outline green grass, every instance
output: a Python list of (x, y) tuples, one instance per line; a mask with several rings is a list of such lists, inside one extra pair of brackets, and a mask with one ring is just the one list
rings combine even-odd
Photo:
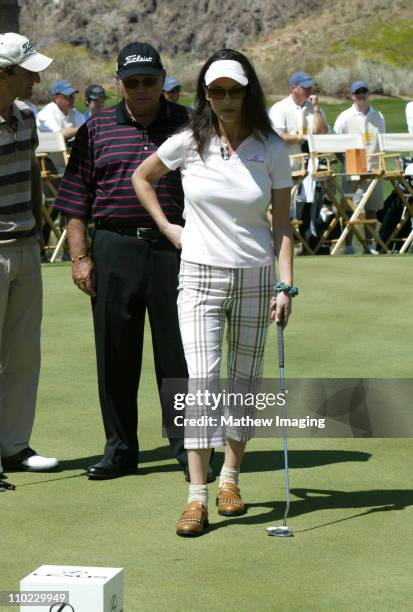
[[(290, 439), (290, 452), (292, 500), (289, 524), (296, 531), (293, 539), (282, 540), (267, 537), (264, 527), (281, 523), (283, 510), (282, 440), (253, 440), (245, 459), (241, 482), (244, 497), (250, 507), (247, 515), (236, 519), (217, 516), (213, 502), (217, 484), (210, 485), (212, 531), (202, 538), (192, 541), (176, 537), (173, 526), (185, 500), (187, 487), (160, 434), (160, 408), (156, 392), (149, 333), (147, 329), (140, 396), (140, 438), (142, 450), (139, 475), (106, 482), (88, 482), (83, 469), (102, 454), (103, 432), (98, 405), (90, 307), (87, 299), (71, 285), (69, 265), (61, 264), (44, 266), (45, 308), (43, 327), (43, 361), (33, 447), (60, 457), (62, 471), (55, 474), (9, 474), (9, 480), (18, 486), (15, 492), (1, 493), (2, 525), (0, 590), (17, 589), (20, 579), (41, 564), (67, 564), (123, 567), (125, 571), (125, 611), (235, 610), (248, 612), (265, 610), (296, 611), (404, 611), (412, 607), (411, 544), (413, 535), (411, 475), (413, 467), (410, 439)], [(286, 333), (286, 377), (310, 376), (411, 377), (411, 306), (413, 298), (411, 256), (343, 258), (304, 257), (296, 259), (296, 283), (302, 292), (294, 302), (294, 314)], [(277, 376), (274, 328), (266, 352), (266, 377)], [(223, 455), (220, 451), (215, 458), (219, 470)]]
[(405, 17), (398, 19), (394, 19), (389, 23), (384, 23), (380, 20), (369, 23), (363, 30), (357, 32), (357, 35), (349, 37), (345, 42), (333, 43), (331, 50), (332, 55), (348, 52), (349, 49), (356, 51), (362, 52), (364, 58), (372, 61), (381, 62), (395, 66), (412, 66), (411, 50), (413, 42), (413, 20)]

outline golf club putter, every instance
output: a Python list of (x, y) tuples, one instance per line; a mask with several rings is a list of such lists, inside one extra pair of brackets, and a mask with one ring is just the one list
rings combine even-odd
[(281, 414), (283, 421), (283, 434), (284, 456), (284, 468), (285, 490), (285, 497), (286, 503), (283, 522), (283, 526), (269, 527), (266, 528), (268, 535), (279, 537), (293, 537), (293, 530), (287, 526), (287, 520), (290, 504), (289, 482), (288, 465), (288, 454), (287, 431), (285, 420), (287, 416), (286, 409), (286, 393), (284, 373), (284, 347), (283, 324), (281, 320), (277, 324), (277, 334), (278, 354), (280, 377), (280, 382), (281, 392), (284, 396), (285, 401), (281, 409)]

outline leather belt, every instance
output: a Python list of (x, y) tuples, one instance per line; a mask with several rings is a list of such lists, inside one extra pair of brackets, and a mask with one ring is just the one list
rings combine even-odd
[(151, 241), (155, 241), (165, 237), (163, 235), (159, 230), (153, 228), (143, 227), (128, 227), (116, 226), (112, 224), (103, 222), (96, 222), (95, 225), (96, 229), (103, 229), (123, 235), (131, 236), (141, 240)]

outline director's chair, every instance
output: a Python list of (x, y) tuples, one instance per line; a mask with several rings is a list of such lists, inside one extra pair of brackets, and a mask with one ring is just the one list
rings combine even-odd
[[(403, 153), (411, 155), (413, 151), (413, 134), (403, 133), (387, 133), (379, 135), (379, 144), (382, 157), (382, 165), (384, 173), (384, 178), (390, 181), (401, 201), (404, 207), (402, 215), (400, 220), (391, 234), (386, 241), (387, 246), (394, 241), (400, 241), (402, 244), (399, 253), (406, 253), (413, 241), (413, 206), (411, 202), (413, 199), (413, 189), (410, 183), (407, 179), (412, 173), (408, 174), (402, 165), (400, 159)], [(412, 230), (406, 238), (402, 238), (398, 237), (401, 230), (409, 222)]]
[(308, 161), (308, 154), (303, 153), (289, 155), (290, 159), (292, 173), (293, 185), (291, 192), (291, 208), (292, 212), (291, 225), (293, 231), (293, 235), (296, 241), (301, 244), (304, 249), (311, 255), (314, 255), (314, 252), (300, 231), (300, 226), (302, 225), (302, 221), (297, 217), (295, 204), (296, 200), (304, 181), (308, 175), (307, 167)]
[[(366, 247), (368, 241), (359, 230), (357, 226), (362, 225), (366, 227), (371, 236), (382, 248), (386, 253), (388, 249), (379, 236), (376, 228), (377, 222), (373, 219), (366, 219), (364, 215), (366, 205), (381, 178), (382, 170), (380, 154), (367, 154), (361, 134), (325, 134), (321, 135), (309, 135), (310, 165), (312, 174), (322, 186), (327, 196), (334, 205), (335, 213), (314, 251), (316, 252), (325, 241), (332, 243), (331, 255), (338, 253), (350, 232)], [(377, 167), (369, 170), (361, 164), (356, 173), (346, 171), (346, 173), (335, 172), (332, 164), (343, 161), (350, 151), (361, 152), (360, 159), (375, 161)], [(362, 182), (367, 179), (371, 181), (357, 206), (353, 201), (354, 194)], [(351, 180), (351, 193), (344, 192), (341, 183), (343, 177)], [(330, 235), (339, 223), (343, 228), (338, 239), (332, 239)], [(321, 168), (319, 162), (321, 156), (324, 162)]]
[(36, 156), (39, 162), (43, 189), (43, 198), (42, 215), (56, 237), (57, 243), (50, 260), (53, 264), (63, 244), (66, 237), (66, 229), (62, 233), (54, 222), (51, 215), (58, 189), (58, 183), (62, 177), (69, 156), (63, 134), (60, 132), (38, 132), (39, 145), (36, 150)]

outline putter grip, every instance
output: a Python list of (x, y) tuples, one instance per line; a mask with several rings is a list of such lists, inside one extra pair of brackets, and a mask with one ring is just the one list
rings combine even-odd
[(279, 367), (285, 368), (284, 367), (284, 343), (283, 330), (283, 326), (281, 323), (277, 323), (277, 335), (278, 349), (278, 353)]

